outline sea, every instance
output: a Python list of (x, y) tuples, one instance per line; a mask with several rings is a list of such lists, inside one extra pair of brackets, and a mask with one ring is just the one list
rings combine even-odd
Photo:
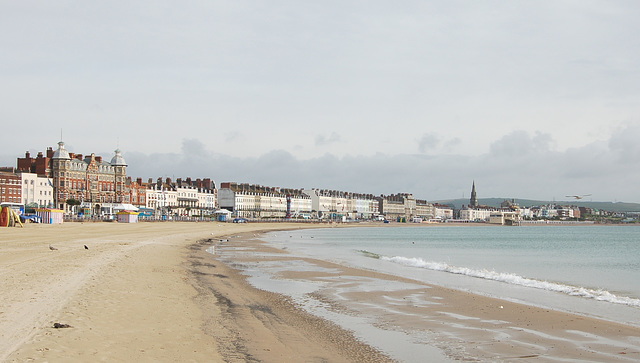
[[(525, 226), (509, 227), (497, 226), (404, 225), (400, 227), (367, 227), (308, 229), (267, 233), (259, 238), (273, 247), (286, 250), (291, 256), (307, 257), (334, 262), (342, 265), (386, 273), (419, 281), (515, 302), (589, 316), (640, 327), (640, 226), (581, 225)], [(286, 266), (259, 264), (245, 267), (250, 282), (259, 288), (287, 295), (304, 306), (307, 311), (330, 320), (357, 333), (365, 340), (384, 349), (396, 349), (399, 355), (404, 351), (415, 351), (416, 347), (401, 347), (401, 340), (386, 335), (380, 343), (375, 341), (381, 334), (370, 334), (372, 327), (354, 317), (327, 310), (321, 303), (309, 299), (310, 294), (321, 287), (306, 280), (284, 281), (274, 277), (277, 270), (306, 271), (308, 264), (293, 259), (288, 261)], [(411, 361), (410, 357), (395, 356), (402, 360)], [(385, 348), (385, 343), (396, 348)]]

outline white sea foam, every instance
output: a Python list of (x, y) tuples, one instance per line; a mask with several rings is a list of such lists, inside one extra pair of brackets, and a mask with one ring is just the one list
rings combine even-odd
[(477, 270), (469, 268), (452, 266), (442, 262), (426, 261), (420, 258), (411, 258), (398, 256), (392, 257), (380, 256), (380, 259), (396, 263), (407, 266), (445, 272), (496, 281), (533, 288), (563, 293), (565, 294), (636, 307), (640, 307), (640, 299), (633, 298), (615, 295), (605, 290), (573, 286), (552, 282), (537, 280), (524, 277), (511, 273), (504, 273), (486, 270)]

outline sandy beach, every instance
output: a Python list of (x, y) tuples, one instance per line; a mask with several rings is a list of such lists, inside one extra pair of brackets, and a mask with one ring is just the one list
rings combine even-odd
[[(244, 362), (251, 361), (384, 361), (386, 357), (329, 323), (301, 312), (285, 299), (250, 287), (236, 271), (215, 263), (202, 248), (220, 237), (249, 231), (294, 228), (299, 225), (272, 224), (164, 223), (118, 224), (114, 223), (68, 223), (61, 225), (29, 225), (24, 228), (5, 228), (0, 231), (0, 273), (2, 277), (0, 303), (0, 361), (16, 362), (35, 361), (65, 362), (114, 361)], [(69, 325), (69, 328), (53, 328), (56, 323)], [(202, 270), (216, 268), (213, 273)]]
[[(266, 254), (260, 261), (285, 261), (290, 258), (285, 251), (273, 249), (255, 238), (260, 231), (320, 226), (316, 225), (188, 223), (167, 222), (129, 224), (107, 223), (66, 223), (62, 225), (28, 225), (24, 228), (3, 228), (0, 232), (0, 361), (13, 362), (39, 361), (60, 362), (113, 361), (247, 362), (378, 362), (393, 361), (388, 355), (364, 343), (350, 332), (333, 323), (306, 313), (284, 296), (253, 288), (235, 265), (255, 262), (256, 257), (239, 256), (231, 260), (206, 252), (206, 248), (233, 248), (237, 246)], [(368, 306), (382, 306), (385, 301), (395, 301), (394, 308), (406, 312), (407, 319), (423, 316), (424, 329), (437, 339), (432, 342), (451, 360), (509, 361), (531, 360), (622, 361), (640, 361), (640, 328), (498, 300), (373, 272), (354, 269), (310, 258), (308, 263), (333, 271), (343, 279), (373, 279), (414, 286), (410, 289), (390, 292), (365, 291), (354, 294), (350, 300), (367, 302)], [(282, 279), (327, 280), (327, 272), (283, 272)], [(337, 310), (350, 308), (325, 295), (326, 302)], [(53, 328), (55, 323), (70, 325), (66, 328)], [(421, 303), (405, 298), (421, 296)], [(383, 322), (393, 329), (394, 322)]]

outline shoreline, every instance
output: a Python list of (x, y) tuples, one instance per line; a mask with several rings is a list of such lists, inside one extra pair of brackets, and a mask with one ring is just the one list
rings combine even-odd
[[(0, 288), (0, 361), (15, 362), (31, 361), (76, 362), (104, 360), (111, 361), (293, 361), (305, 356), (307, 361), (392, 361), (388, 353), (370, 343), (357, 332), (325, 318), (312, 315), (295, 299), (254, 287), (243, 269), (252, 264), (279, 263), (298, 258), (270, 247), (255, 238), (264, 231), (333, 227), (329, 225), (252, 223), (246, 224), (176, 222), (142, 224), (66, 224), (55, 226), (29, 225), (23, 229), (0, 229)], [(406, 316), (398, 321), (380, 320), (380, 327), (392, 328), (420, 318), (432, 325), (423, 327), (427, 340), (451, 359), (507, 360), (536, 357), (541, 358), (558, 356), (579, 359), (606, 360), (614, 358), (631, 361), (640, 359), (640, 329), (633, 327), (486, 297), (371, 271), (355, 269), (320, 260), (306, 259), (305, 263), (317, 267), (317, 271), (279, 271), (282, 281), (301, 279), (324, 284), (338, 277), (357, 284), (365, 280), (407, 286), (389, 291), (353, 291), (348, 294), (351, 300), (370, 304), (361, 316), (384, 316), (379, 308), (390, 301)], [(328, 290), (309, 295), (337, 312), (353, 310), (358, 304), (346, 305)], [(257, 252), (258, 256), (239, 255), (229, 259), (206, 251), (211, 244), (220, 253), (229, 248)], [(72, 325), (67, 329), (53, 329), (54, 322)], [(58, 250), (48, 250), (49, 243)]]
[[(618, 359), (635, 361), (640, 358), (640, 328), (634, 326), (523, 303), (485, 296), (375, 271), (355, 268), (307, 256), (292, 256), (257, 238), (224, 241), (215, 250), (224, 254), (224, 247), (232, 250), (241, 246), (238, 252), (229, 253), (234, 257), (217, 257), (216, 260), (235, 265), (261, 288), (297, 297), (298, 305), (338, 322), (351, 319), (353, 315), (375, 317), (364, 331), (358, 332), (354, 326), (362, 325), (362, 321), (342, 324), (344, 329), (353, 330), (366, 342), (386, 352), (394, 347), (380, 345), (393, 338), (389, 332), (404, 331), (407, 339), (422, 340), (422, 343), (405, 348), (412, 350), (437, 346), (446, 357), (442, 360), (506, 360), (526, 358), (591, 360), (596, 361)], [(323, 285), (303, 296), (285, 285)], [(391, 357), (406, 361), (413, 361), (399, 352)], [(327, 304), (329, 308), (317, 309), (319, 304)], [(385, 327), (386, 332), (374, 331), (379, 327)], [(345, 284), (356, 287), (345, 288)]]
[[(190, 282), (198, 291), (197, 301), (204, 313), (204, 322), (203, 329), (210, 335), (214, 336), (219, 345), (219, 352), (225, 361), (260, 361), (269, 362), (280, 361), (389, 362), (394, 361), (378, 350), (358, 340), (349, 332), (329, 321), (305, 312), (286, 296), (256, 288), (249, 283), (241, 270), (229, 263), (219, 261), (207, 250), (217, 242), (208, 239), (192, 245), (188, 260), (192, 275)], [(223, 240), (243, 240), (238, 234), (223, 236)], [(245, 237), (263, 233), (265, 231), (253, 231), (240, 234)]]

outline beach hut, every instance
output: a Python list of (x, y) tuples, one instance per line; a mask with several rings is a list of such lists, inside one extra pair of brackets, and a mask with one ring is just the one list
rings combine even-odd
[(135, 211), (130, 211), (124, 210), (117, 213), (117, 221), (120, 223), (137, 223), (138, 221), (138, 217), (139, 213)]
[(41, 223), (48, 224), (63, 224), (64, 210), (44, 208), (41, 209), (36, 209), (36, 214), (41, 219)]
[(224, 209), (220, 209), (214, 212), (214, 213), (216, 216), (217, 221), (224, 222), (228, 221), (230, 219), (231, 211)]

